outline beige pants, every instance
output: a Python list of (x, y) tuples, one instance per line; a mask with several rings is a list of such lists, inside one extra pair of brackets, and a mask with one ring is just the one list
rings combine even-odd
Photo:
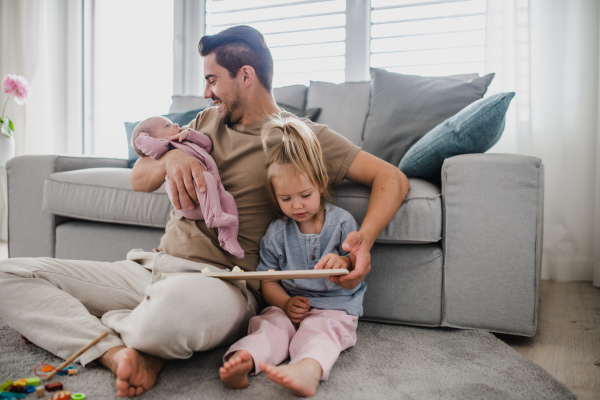
[[(84, 366), (99, 357), (112, 347), (125, 345), (153, 355), (168, 359), (187, 359), (196, 351), (202, 351), (231, 343), (246, 333), (248, 320), (257, 313), (257, 301), (241, 280), (233, 284), (197, 273), (208, 266), (164, 254), (132, 250), (125, 261), (107, 262), (60, 260), (49, 258), (14, 258), (0, 262), (0, 316), (13, 328), (41, 347), (64, 359), (69, 357), (109, 327), (110, 334), (77, 359)], [(173, 275), (161, 280), (161, 273)]]

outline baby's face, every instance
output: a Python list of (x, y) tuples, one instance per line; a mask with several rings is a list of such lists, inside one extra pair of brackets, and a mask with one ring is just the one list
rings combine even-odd
[(152, 119), (150, 126), (152, 134), (150, 136), (157, 138), (162, 138), (166, 139), (178, 134), (182, 130), (177, 123), (173, 124), (174, 123), (165, 117), (156, 117)]

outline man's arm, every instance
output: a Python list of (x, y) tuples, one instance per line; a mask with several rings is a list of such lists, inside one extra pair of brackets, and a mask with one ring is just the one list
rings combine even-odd
[(149, 157), (141, 157), (135, 164), (130, 174), (130, 182), (134, 190), (138, 191), (151, 192), (157, 190), (165, 182), (165, 175), (168, 175), (171, 181), (171, 187), (166, 189), (171, 191), (175, 208), (179, 209), (179, 203), (178, 199), (181, 198), (189, 209), (193, 209), (198, 200), (194, 185), (194, 181), (201, 192), (205, 191), (202, 172), (206, 171), (199, 161), (182, 150), (174, 149), (167, 152), (157, 160), (153, 160)]
[(371, 187), (371, 192), (367, 212), (362, 225), (358, 231), (349, 233), (342, 247), (349, 252), (353, 267), (352, 271), (347, 275), (339, 277), (331, 277), (330, 280), (346, 288), (353, 288), (365, 279), (371, 268), (370, 262), (371, 258), (370, 251), (376, 239), (391, 220), (405, 199), (409, 189), (408, 179), (398, 168), (366, 152), (361, 150), (351, 164), (345, 176), (346, 179)]

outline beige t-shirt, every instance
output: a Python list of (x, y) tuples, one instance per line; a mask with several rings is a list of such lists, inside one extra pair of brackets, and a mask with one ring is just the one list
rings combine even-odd
[[(207, 228), (204, 221), (185, 219), (177, 210), (172, 210), (171, 217), (166, 226), (166, 231), (161, 240), (158, 250), (174, 256), (225, 268), (231, 268), (236, 265), (245, 270), (254, 271), (259, 261), (259, 244), (269, 225), (276, 217), (266, 189), (266, 157), (261, 143), (260, 132), (263, 121), (247, 125), (237, 124), (230, 126), (223, 124), (215, 107), (203, 110), (189, 126), (193, 129), (204, 133), (212, 139), (213, 147), (211, 154), (217, 164), (222, 182), (226, 190), (233, 195), (239, 214), (239, 227), (238, 240), (245, 253), (244, 259), (239, 259), (223, 250), (219, 245), (217, 228)], [(334, 187), (340, 183), (360, 148), (326, 126), (313, 123), (307, 120), (320, 141), (326, 163), (329, 169), (329, 180)]]

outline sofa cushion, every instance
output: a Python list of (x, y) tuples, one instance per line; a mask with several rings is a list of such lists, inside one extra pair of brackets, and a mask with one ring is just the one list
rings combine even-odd
[[(424, 180), (409, 178), (410, 189), (404, 202), (392, 220), (377, 239), (376, 243), (400, 243), (405, 244), (416, 243), (434, 243), (441, 240), (442, 230), (442, 212), (441, 191), (438, 186)], [(344, 180), (336, 189), (334, 203), (350, 212), (361, 226), (366, 214), (370, 193), (370, 188), (350, 181)]]
[(399, 167), (407, 176), (423, 178), (437, 183), (441, 183), (441, 171), (444, 160), (455, 155), (477, 153), (482, 153), (490, 149), (500, 139), (504, 126), (506, 112), (515, 92), (497, 94), (479, 100), (471, 104), (430, 131), (414, 145), (408, 151), (400, 162)]
[(42, 206), (43, 210), (55, 214), (85, 220), (135, 225), (150, 227), (165, 228), (172, 205), (163, 186), (153, 193), (136, 192), (132, 189), (129, 179), (130, 168), (91, 168), (89, 169), (62, 172), (50, 174), (44, 181), (43, 201)]
[(430, 130), (471, 103), (482, 98), (495, 74), (491, 74), (468, 81), (451, 77), (426, 77), (394, 73), (379, 69), (371, 68), (372, 87), (369, 111), (365, 125), (363, 149), (397, 166), (409, 148)]
[[(152, 193), (137, 192), (132, 189), (129, 180), (129, 168), (92, 168), (90, 169), (62, 172), (50, 174), (44, 181), (43, 210), (58, 215), (84, 220), (162, 228), (166, 226), (172, 206), (165, 190), (164, 186)], [(429, 243), (438, 242), (441, 238), (442, 217), (440, 188), (432, 183), (418, 179), (410, 179), (411, 187), (405, 201), (396, 215), (378, 238), (377, 243)], [(367, 187), (344, 180), (337, 189), (335, 203), (349, 211), (360, 224), (365, 217), (370, 191)]]
[(326, 82), (319, 82), (311, 81), (308, 91), (307, 102), (307, 108), (321, 108), (322, 112), (316, 122), (328, 125), (331, 129), (341, 134), (357, 145), (361, 146), (363, 138), (363, 131), (369, 108), (370, 86), (370, 82), (348, 82), (337, 84)]
[(306, 108), (306, 104), (307, 88), (305, 85), (294, 85), (282, 87), (273, 88), (273, 93), (275, 100), (279, 103), (286, 104), (300, 110), (304, 110)]

